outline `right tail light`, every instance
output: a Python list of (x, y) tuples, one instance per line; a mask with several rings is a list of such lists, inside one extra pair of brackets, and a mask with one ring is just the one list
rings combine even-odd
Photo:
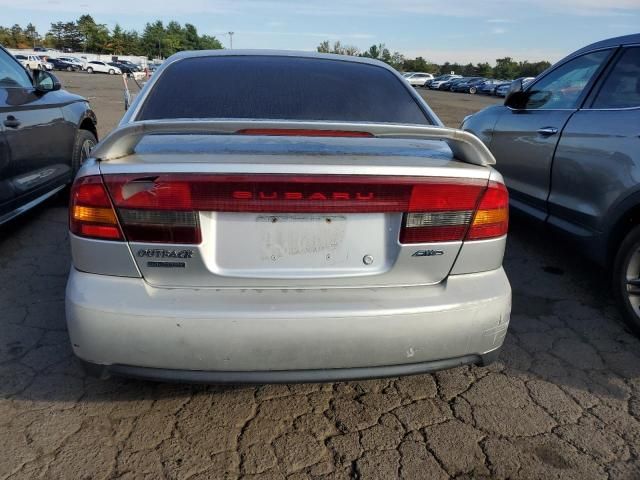
[(508, 208), (509, 200), (508, 192), (504, 184), (496, 182), (490, 182), (475, 213), (468, 233), (466, 237), (467, 240), (476, 240), (494, 238), (506, 235), (508, 230), (509, 216), (509, 212)]

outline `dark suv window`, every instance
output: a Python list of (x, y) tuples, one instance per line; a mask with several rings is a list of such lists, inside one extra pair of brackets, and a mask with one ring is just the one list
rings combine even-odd
[(153, 86), (137, 118), (143, 119), (190, 118), (233, 118), (352, 121), (430, 124), (429, 120), (403, 82), (386, 69), (373, 65), (337, 60), (272, 56), (244, 56), (214, 57), (185, 58), (168, 66)]
[(11, 56), (0, 48), (0, 88), (28, 88), (33, 85), (29, 76), (21, 65), (10, 57)]
[(557, 68), (538, 81), (527, 91), (528, 97), (525, 108), (530, 109), (572, 109), (576, 108), (581, 95), (589, 82), (609, 54), (610, 50), (603, 50), (583, 55), (571, 60)]
[(632, 48), (627, 48), (621, 56), (603, 85), (595, 100), (592, 108), (621, 108), (640, 107), (640, 47), (634, 47)]

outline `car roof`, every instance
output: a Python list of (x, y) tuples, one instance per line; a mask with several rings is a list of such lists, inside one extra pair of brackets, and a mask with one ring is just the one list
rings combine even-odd
[(572, 53), (563, 59), (562, 61), (566, 60), (572, 57), (577, 56), (590, 51), (603, 48), (621, 46), (625, 45), (640, 44), (640, 33), (616, 37), (615, 37), (596, 42), (586, 46)]
[[(187, 51), (178, 52), (167, 59), (164, 63), (170, 63), (179, 59), (218, 56), (272, 56), (304, 58), (314, 58), (336, 60), (345, 62), (369, 64), (384, 67), (395, 72), (395, 70), (387, 64), (378, 60), (365, 57), (359, 57), (344, 55), (321, 53), (305, 51), (256, 49), (236, 50), (218, 49), (220, 50), (209, 50)], [(415, 74), (421, 72), (411, 72)]]

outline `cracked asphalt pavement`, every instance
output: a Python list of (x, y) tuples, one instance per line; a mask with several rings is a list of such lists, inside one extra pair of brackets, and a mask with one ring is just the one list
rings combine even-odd
[[(513, 317), (500, 359), (490, 367), (462, 367), (429, 375), (345, 383), (225, 387), (161, 384), (122, 379), (97, 380), (86, 376), (73, 356), (67, 336), (64, 315), (64, 290), (70, 263), (65, 200), (57, 198), (0, 230), (0, 479), (215, 479), (220, 478), (315, 479), (473, 479), (485, 478), (640, 479), (640, 342), (626, 330), (611, 300), (605, 276), (546, 229), (514, 217), (504, 263), (514, 291)], [(104, 135), (121, 114), (116, 78), (68, 74), (60, 76), (70, 90), (99, 97), (105, 91), (115, 96), (94, 101)], [(456, 125), (467, 110), (477, 110), (492, 100), (435, 92), (426, 94), (434, 108), (449, 124)]]

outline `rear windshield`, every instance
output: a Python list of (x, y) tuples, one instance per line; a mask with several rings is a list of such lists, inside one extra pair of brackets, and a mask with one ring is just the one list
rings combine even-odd
[(199, 118), (228, 118), (355, 121), (421, 124), (430, 124), (429, 119), (402, 81), (386, 69), (374, 65), (327, 59), (269, 56), (212, 57), (185, 58), (168, 66), (155, 82), (136, 119)]

